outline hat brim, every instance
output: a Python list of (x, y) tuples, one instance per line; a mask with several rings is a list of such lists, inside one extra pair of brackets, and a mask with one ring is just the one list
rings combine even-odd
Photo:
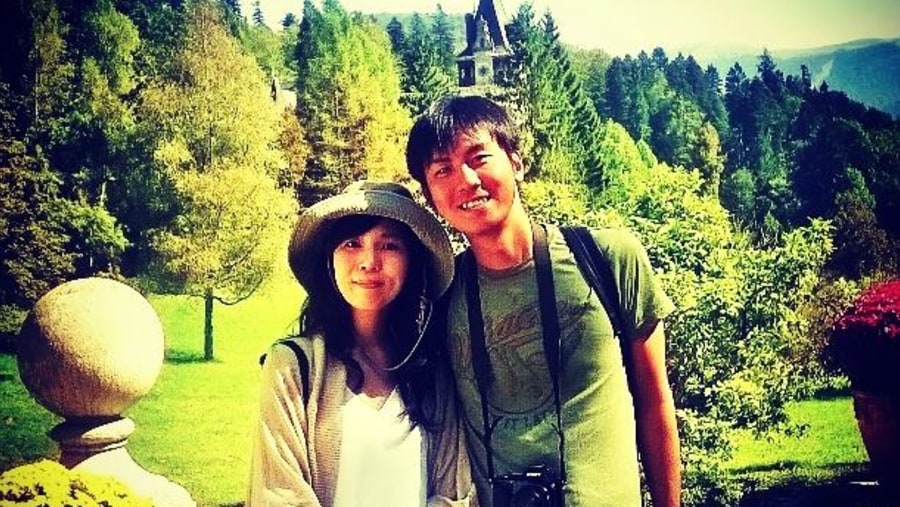
[(371, 189), (339, 194), (308, 207), (298, 218), (289, 246), (289, 264), (296, 278), (305, 289), (309, 290), (313, 284), (316, 270), (322, 270), (322, 233), (330, 221), (352, 215), (370, 215), (392, 219), (407, 225), (422, 242), (429, 256), (427, 264), (428, 275), (427, 294), (433, 300), (443, 294), (449, 287), (453, 277), (454, 263), (452, 248), (447, 235), (437, 218), (428, 210), (412, 200), (392, 192)]

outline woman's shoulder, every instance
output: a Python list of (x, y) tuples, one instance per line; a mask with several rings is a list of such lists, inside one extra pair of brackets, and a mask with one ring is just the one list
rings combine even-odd
[(326, 353), (324, 340), (321, 336), (317, 335), (296, 335), (283, 338), (276, 341), (270, 346), (266, 356), (266, 361), (272, 361), (276, 367), (289, 365), (293, 366), (304, 362), (308, 365), (321, 364), (325, 364)]
[(270, 348), (274, 349), (280, 346), (285, 347), (299, 347), (305, 351), (309, 351), (311, 353), (319, 348), (324, 349), (324, 340), (320, 334), (313, 334), (311, 335), (293, 335), (282, 338), (273, 343)]

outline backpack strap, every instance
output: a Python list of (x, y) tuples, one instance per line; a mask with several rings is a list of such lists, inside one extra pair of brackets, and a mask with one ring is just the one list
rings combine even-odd
[[(559, 477), (564, 485), (567, 478), (565, 458), (565, 439), (562, 420), (562, 404), (560, 391), (561, 351), (561, 336), (549, 249), (544, 226), (532, 222), (533, 250), (542, 335), (543, 350), (552, 382), (556, 415), (556, 428), (558, 440)], [(461, 262), (463, 269), (459, 274), (464, 280), (470, 339), (472, 365), (480, 397), (488, 477), (491, 481), (495, 480), (492, 440), (492, 433), (499, 419), (491, 423), (488, 405), (488, 392), (493, 378), (487, 349), (477, 269), (477, 262), (470, 247), (463, 253)]]
[[(309, 380), (309, 370), (310, 370), (308, 357), (301, 347), (293, 339), (283, 339), (276, 342), (276, 344), (281, 344), (286, 346), (294, 352), (298, 363), (303, 402), (306, 403), (309, 398), (310, 391)], [(267, 355), (265, 353), (260, 356), (259, 361), (261, 367), (265, 362)]]
[(614, 297), (618, 292), (612, 270), (607, 258), (599, 248), (588, 228), (581, 226), (562, 226), (560, 230), (575, 258), (577, 264), (584, 278), (595, 292), (609, 317), (615, 336), (619, 342), (630, 389), (634, 395), (634, 382), (632, 368), (628, 366), (631, 362), (631, 351), (624, 330), (622, 318), (622, 311), (618, 298)]

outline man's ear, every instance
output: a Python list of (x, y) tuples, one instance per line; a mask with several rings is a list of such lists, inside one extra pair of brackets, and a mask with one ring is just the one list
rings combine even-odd
[(514, 172), (515, 176), (515, 181), (520, 182), (524, 180), (524, 167), (522, 159), (518, 152), (513, 152), (508, 155), (513, 167)]
[(427, 183), (422, 185), (422, 191), (424, 199), (427, 205), (434, 209), (435, 209), (434, 201), (433, 201), (431, 193), (428, 188)]
[(417, 183), (422, 196), (426, 204), (434, 208), (434, 204), (430, 190), (423, 174), (423, 179), (424, 180), (420, 181), (415, 178), (412, 179)]

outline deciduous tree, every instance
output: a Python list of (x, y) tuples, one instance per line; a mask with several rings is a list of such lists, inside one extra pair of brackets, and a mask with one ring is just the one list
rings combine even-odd
[(272, 271), (294, 208), (292, 197), (278, 189), (276, 178), (286, 165), (277, 144), (281, 123), (264, 78), (254, 60), (242, 52), (237, 42), (226, 32), (216, 9), (209, 3), (199, 2), (190, 8), (184, 49), (178, 56), (179, 79), (157, 81), (142, 92), (142, 114), (155, 133), (153, 156), (155, 174), (166, 181), (173, 220), (151, 233), (152, 245), (158, 256), (154, 267), (161, 287), (180, 293), (201, 297), (205, 300), (204, 356), (213, 359), (213, 303), (234, 304), (250, 296)]

